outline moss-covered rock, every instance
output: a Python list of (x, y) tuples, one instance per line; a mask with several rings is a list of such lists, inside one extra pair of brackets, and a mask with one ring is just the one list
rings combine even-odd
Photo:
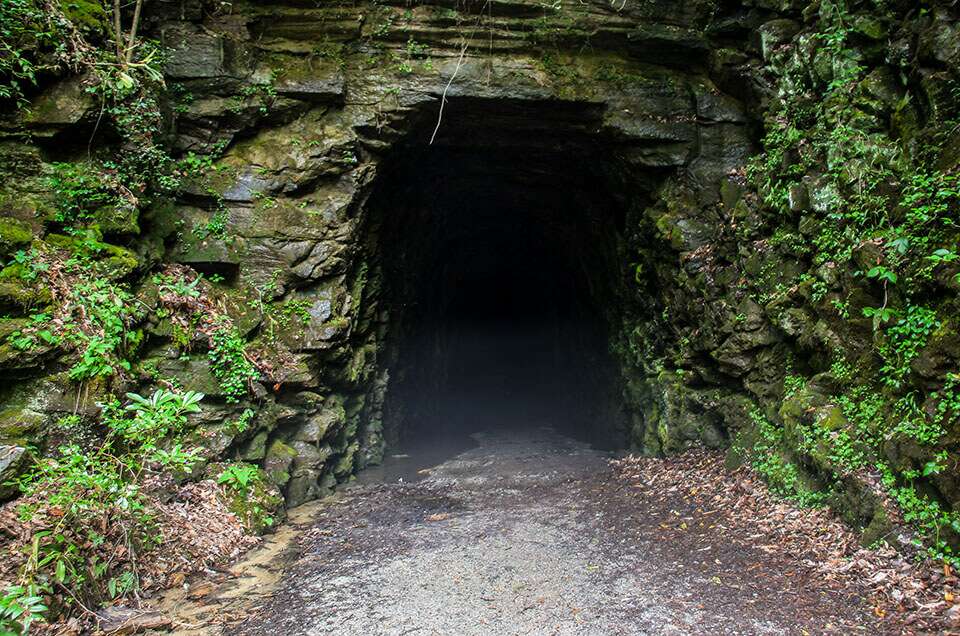
[(27, 223), (15, 218), (0, 218), (0, 257), (4, 257), (12, 253), (17, 249), (30, 244), (34, 237), (32, 227)]
[(271, 442), (267, 448), (263, 462), (263, 466), (270, 481), (275, 485), (279, 487), (283, 487), (290, 481), (291, 475), (290, 473), (294, 458), (297, 456), (297, 451), (293, 448), (281, 440), (277, 439)]
[(60, 0), (59, 4), (67, 18), (80, 29), (88, 32), (98, 34), (107, 32), (109, 23), (109, 17), (102, 3), (95, 0)]
[(41, 431), (46, 418), (43, 414), (26, 407), (11, 407), (0, 410), (0, 443), (26, 445), (34, 441)]

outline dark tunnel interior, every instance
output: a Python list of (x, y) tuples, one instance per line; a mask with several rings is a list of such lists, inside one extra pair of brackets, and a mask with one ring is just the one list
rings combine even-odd
[(611, 163), (590, 131), (597, 115), (584, 107), (556, 107), (545, 112), (530, 112), (531, 107), (499, 103), (496, 111), (481, 103), (457, 104), (459, 116), (472, 125), (458, 125), (456, 136), (439, 136), (433, 145), (426, 143), (430, 133), (412, 135), (401, 151), (383, 161), (370, 202), (374, 223), (370, 247), (382, 273), (381, 307), (387, 314), (389, 383), (383, 418), (389, 450), (412, 443), (466, 438), (474, 432), (546, 426), (603, 448), (625, 446), (619, 403), (620, 376), (609, 346), (616, 326), (622, 255), (623, 202), (612, 198), (601, 184), (609, 180)]

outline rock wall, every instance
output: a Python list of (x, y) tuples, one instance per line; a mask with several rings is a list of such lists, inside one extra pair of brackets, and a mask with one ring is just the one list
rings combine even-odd
[[(504, 187), (493, 164), (510, 165), (511, 192), (536, 204), (550, 191), (575, 204), (558, 228), (583, 227), (589, 238), (564, 249), (581, 269), (618, 361), (628, 444), (654, 454), (701, 444), (734, 448), (730, 458), (751, 461), (789, 496), (832, 503), (874, 538), (888, 532), (896, 501), (909, 517), (926, 509), (946, 530), (957, 500), (955, 374), (960, 350), (953, 322), (956, 307), (957, 117), (957, 16), (948, 3), (760, 0), (737, 2), (465, 2), (209, 3), (159, 0), (148, 4), (144, 27), (167, 52), (160, 143), (176, 158), (181, 183), (165, 195), (123, 206), (87, 206), (80, 232), (65, 232), (63, 193), (91, 187), (64, 165), (109, 167), (111, 149), (132, 143), (123, 130), (99, 131), (101, 104), (84, 92), (82, 78), (66, 77), (32, 98), (31, 108), (6, 122), (2, 148), (4, 209), (0, 246), (11, 263), (0, 275), (0, 298), (9, 316), (0, 323), (0, 367), (11, 380), (2, 390), (0, 467), (11, 473), (29, 445), (52, 447), (62, 418), (77, 412), (93, 422), (102, 396), (164, 382), (209, 395), (199, 433), (214, 455), (258, 463), (291, 506), (320, 495), (383, 453), (383, 402), (399, 369), (395, 348), (405, 332), (398, 262), (416, 272), (415, 250), (385, 249), (385, 241), (422, 240), (423, 225), (384, 231), (389, 216), (426, 178), (404, 189), (393, 165), (419, 161), (433, 177)], [(82, 253), (137, 306), (124, 319), (123, 367), (76, 381), (75, 357), (86, 352), (39, 334), (63, 295), (47, 271), (30, 269), (30, 247), (38, 253)], [(452, 157), (444, 173), (430, 156)], [(414, 162), (402, 178), (421, 180)]]

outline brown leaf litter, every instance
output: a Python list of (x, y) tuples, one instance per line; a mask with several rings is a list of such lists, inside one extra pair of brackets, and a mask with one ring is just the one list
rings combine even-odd
[(726, 541), (757, 546), (765, 552), (787, 554), (824, 580), (861, 588), (877, 616), (897, 619), (907, 633), (960, 634), (960, 581), (949, 566), (931, 561), (920, 561), (888, 546), (869, 548), (862, 546), (856, 533), (827, 509), (803, 509), (771, 492), (759, 476), (746, 466), (730, 472), (724, 466), (724, 454), (718, 451), (693, 450), (664, 459), (631, 456), (611, 462), (619, 477), (631, 483), (639, 496), (665, 498), (680, 493), (687, 500), (723, 517), (713, 528)]

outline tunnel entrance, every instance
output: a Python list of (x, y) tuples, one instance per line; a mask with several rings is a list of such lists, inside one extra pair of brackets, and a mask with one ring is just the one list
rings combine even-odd
[(620, 399), (620, 372), (610, 349), (613, 332), (620, 327), (624, 252), (622, 235), (627, 203), (621, 174), (599, 130), (603, 109), (597, 105), (564, 102), (538, 103), (462, 99), (450, 102), (457, 121), (442, 127), (433, 145), (428, 142), (436, 120), (428, 114), (381, 164), (369, 204), (371, 258), (381, 275), (380, 308), (386, 330), (388, 386), (384, 407), (384, 427), (388, 448), (425, 440), (436, 443), (488, 429), (507, 430), (547, 426), (602, 447), (625, 447), (626, 435)]

